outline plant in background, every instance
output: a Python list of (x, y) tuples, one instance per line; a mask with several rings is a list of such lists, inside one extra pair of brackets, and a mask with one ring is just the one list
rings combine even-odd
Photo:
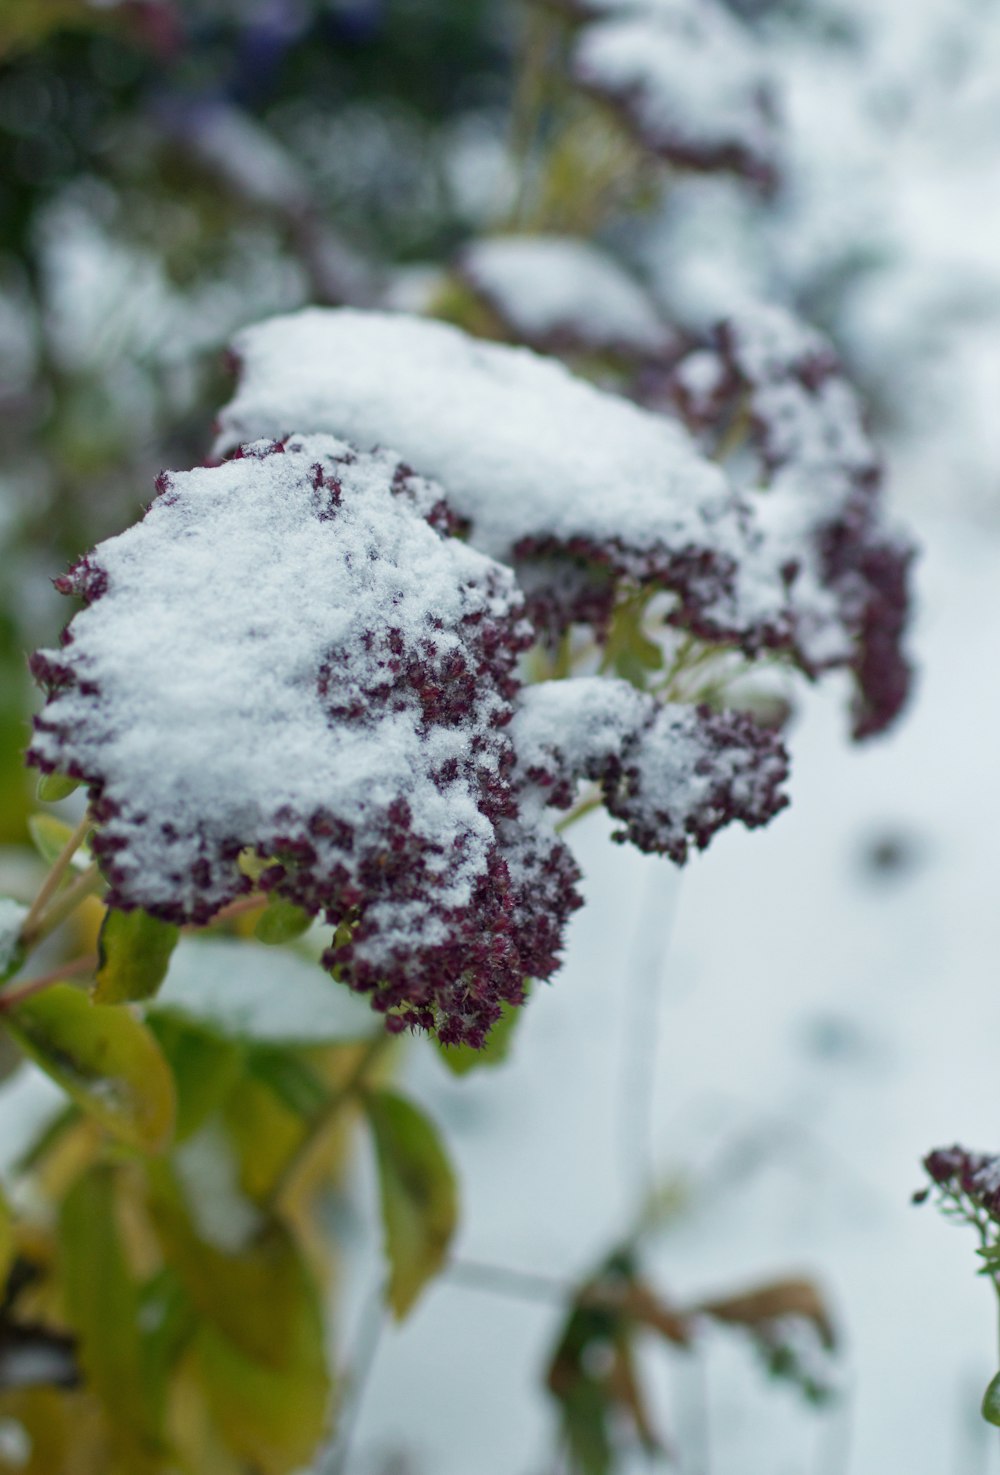
[[(955, 1222), (968, 1225), (976, 1231), (979, 1243), (976, 1253), (981, 1259), (979, 1273), (988, 1277), (1000, 1302), (1000, 1157), (969, 1151), (956, 1145), (950, 1148), (936, 1148), (924, 1158), (923, 1165), (932, 1183), (914, 1194), (914, 1202), (920, 1204), (932, 1197), (944, 1215)], [(1000, 1426), (1000, 1371), (986, 1387), (982, 1402), (982, 1416), (989, 1423)]]
[[(503, 1058), (533, 981), (556, 975), (580, 876), (565, 830), (602, 805), (617, 823), (614, 838), (681, 863), (733, 820), (758, 828), (783, 809), (789, 759), (781, 737), (791, 680), (849, 674), (855, 739), (885, 731), (905, 704), (908, 541), (885, 525), (879, 461), (834, 350), (786, 306), (752, 301), (700, 336), (667, 320), (613, 242), (681, 170), (732, 172), (759, 202), (780, 189), (780, 128), (755, 33), (723, 5), (596, 3), (529, 7), (511, 131), (512, 200), (432, 271), (412, 314), (393, 311), (403, 281), (315, 273), (344, 257), (300, 192), (274, 189), (285, 163), (239, 126), (185, 127), (189, 147), (279, 223), (314, 275), (304, 295), (343, 304), (264, 318), (235, 337), (236, 390), (218, 418), (215, 464), (162, 473), (144, 517), (75, 560), (55, 586), (84, 605), (30, 666), (46, 697), (29, 750), (44, 801), (75, 803), (73, 823), (35, 814), (30, 832), (50, 868), (32, 900), (0, 900), (0, 1017), (10, 1044), (37, 1066), (5, 1089), (30, 1126), (11, 1162), (1, 1247), (7, 1272), (0, 1409), (29, 1472), (283, 1473), (310, 1463), (344, 1410), (326, 1350), (324, 1304), (336, 1304), (337, 1250), (318, 1217), (322, 1194), (341, 1193), (359, 1119), (373, 1144), (386, 1256), (385, 1305), (401, 1318), (450, 1259), (458, 1186), (434, 1124), (389, 1082), (403, 1033), (425, 1038), (457, 1074)], [(664, 1450), (638, 1384), (634, 1344), (648, 1330), (688, 1356), (711, 1321), (748, 1332), (772, 1371), (823, 1398), (834, 1331), (815, 1287), (795, 1280), (677, 1308), (642, 1278), (638, 1232), (584, 1284), (541, 1288), (568, 1316), (547, 1375), (573, 1468), (604, 1475), (631, 1441)]]

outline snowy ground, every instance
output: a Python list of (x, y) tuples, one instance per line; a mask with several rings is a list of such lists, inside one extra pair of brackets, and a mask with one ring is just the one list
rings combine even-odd
[[(459, 1257), (565, 1277), (584, 1273), (630, 1225), (651, 1144), (658, 1175), (694, 1174), (690, 1206), (658, 1240), (654, 1260), (659, 1285), (683, 1298), (789, 1272), (815, 1273), (831, 1297), (845, 1340), (845, 1394), (833, 1412), (801, 1411), (793, 1393), (763, 1381), (747, 1348), (715, 1336), (702, 1363), (651, 1354), (648, 1373), (662, 1406), (661, 1422), (682, 1447), (681, 1475), (983, 1475), (1000, 1469), (998, 1442), (977, 1415), (982, 1390), (997, 1365), (994, 1303), (988, 1285), (976, 1280), (972, 1236), (909, 1204), (923, 1152), (942, 1142), (996, 1149), (999, 1010), (994, 961), (1000, 949), (997, 897), (1000, 788), (994, 759), (1000, 692), (983, 678), (984, 654), (1000, 642), (1000, 548), (978, 528), (927, 517), (921, 530), (920, 692), (894, 738), (863, 751), (847, 746), (836, 692), (815, 698), (795, 733), (793, 807), (762, 834), (727, 833), (679, 879), (669, 865), (608, 845), (600, 820), (578, 834), (591, 902), (575, 921), (566, 968), (530, 1005), (512, 1064), (456, 1082), (424, 1051), (412, 1053), (412, 1085), (445, 1127), (461, 1169), (466, 1211)], [(539, 1475), (552, 1469), (553, 1420), (537, 1388), (559, 1315), (549, 1307), (443, 1282), (403, 1330), (383, 1332), (362, 1404), (349, 1469), (461, 1475), (489, 1475)], [(359, 1302), (376, 1279), (375, 1264), (358, 1277)], [(389, 1456), (405, 1449), (412, 1463), (393, 1465)]]

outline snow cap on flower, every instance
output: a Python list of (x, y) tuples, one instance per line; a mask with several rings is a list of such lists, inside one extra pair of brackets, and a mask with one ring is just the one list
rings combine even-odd
[(566, 919), (579, 903), (576, 862), (555, 831), (552, 807), (569, 803), (577, 779), (600, 778), (608, 806), (639, 845), (685, 859), (688, 835), (701, 845), (728, 818), (758, 824), (781, 806), (773, 739), (717, 729), (706, 716), (673, 713), (617, 682), (568, 681), (552, 692), (521, 693), (516, 661), (533, 638), (512, 572), (449, 534), (456, 524), (438, 489), (386, 452), (361, 453), (328, 435), (250, 443), (222, 466), (165, 475), (144, 520), (83, 559), (59, 585), (85, 599), (59, 650), (37, 653), (32, 668), (49, 693), (30, 751), (31, 762), (87, 781), (98, 828), (91, 843), (109, 882), (108, 904), (178, 922), (204, 923), (249, 885), (237, 861), (247, 848), (268, 862), (261, 883), (338, 928), (325, 964), (394, 1020), (436, 1030), (444, 1042), (480, 1045), (504, 1004), (521, 1002), (525, 977), (548, 977), (558, 965)]

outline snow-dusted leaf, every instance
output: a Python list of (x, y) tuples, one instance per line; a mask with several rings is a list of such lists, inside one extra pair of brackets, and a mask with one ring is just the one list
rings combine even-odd
[(480, 240), (465, 248), (458, 267), (465, 281), (487, 304), (516, 340), (541, 350), (607, 352), (629, 358), (656, 358), (664, 355), (674, 342), (652, 299), (612, 257), (590, 242), (562, 236), (508, 236)]

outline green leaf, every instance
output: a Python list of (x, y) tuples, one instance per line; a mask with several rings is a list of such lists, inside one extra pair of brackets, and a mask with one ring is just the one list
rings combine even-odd
[(309, 1122), (325, 1109), (331, 1098), (331, 1090), (299, 1052), (291, 1048), (261, 1047), (250, 1051), (248, 1065), (251, 1076), (268, 1087), (290, 1111)]
[(377, 1161), (386, 1252), (390, 1266), (386, 1298), (397, 1318), (402, 1319), (412, 1307), (428, 1281), (441, 1270), (457, 1223), (457, 1190), (453, 1171), (434, 1125), (416, 1107), (395, 1093), (382, 1090), (365, 1093), (364, 1107), (373, 1132)]
[(3, 1022), (17, 1044), (83, 1108), (123, 1142), (147, 1152), (158, 1152), (170, 1141), (175, 1118), (175, 1089), (169, 1068), (151, 1032), (126, 1009), (94, 1004), (79, 990), (60, 983), (25, 1001), (4, 1015)]
[(14, 1223), (13, 1214), (5, 1194), (0, 1191), (0, 1300), (2, 1300), (2, 1295), (15, 1254)]
[(515, 1006), (504, 1003), (502, 1017), (491, 1029), (483, 1048), (477, 1050), (467, 1045), (449, 1046), (436, 1042), (442, 1061), (454, 1075), (463, 1076), (478, 1068), (490, 1068), (503, 1064), (508, 1058), (514, 1042), (515, 1031), (523, 1012), (523, 1005)]
[(49, 773), (40, 775), (37, 786), (37, 798), (42, 802), (55, 803), (70, 795), (79, 787), (83, 780), (78, 779), (57, 773)]
[(148, 1390), (143, 1380), (138, 1288), (132, 1279), (118, 1227), (115, 1203), (115, 1169), (100, 1164), (79, 1178), (66, 1196), (59, 1216), (59, 1248), (61, 1279), (68, 1320), (79, 1341), (79, 1355), (89, 1388), (98, 1397), (120, 1441), (135, 1452), (137, 1468), (144, 1469), (155, 1445), (154, 1417)]
[(222, 1105), (236, 1084), (244, 1062), (244, 1052), (241, 1044), (202, 1028), (171, 1012), (151, 1011), (147, 1023), (167, 1058), (174, 1079), (177, 1095), (176, 1142), (183, 1142), (196, 1132), (213, 1112)]
[(1000, 1371), (992, 1379), (984, 1393), (982, 1404), (982, 1417), (988, 1422), (996, 1426), (1000, 1426)]
[(51, 815), (42, 813), (29, 816), (28, 827), (33, 844), (41, 857), (50, 867), (60, 855), (73, 834), (73, 828)]
[(291, 941), (300, 936), (310, 927), (313, 919), (308, 912), (279, 896), (272, 896), (256, 924), (255, 935), (259, 941), (269, 945), (278, 945)]
[(179, 927), (158, 920), (139, 908), (126, 912), (109, 907), (102, 924), (98, 941), (99, 963), (93, 996), (98, 1004), (111, 1005), (148, 999), (155, 995), (167, 974), (171, 955), (180, 937)]
[(225, 1251), (207, 1242), (197, 1230), (175, 1180), (163, 1163), (154, 1172), (153, 1216), (165, 1258), (197, 1315), (197, 1332), (192, 1347), (209, 1401), (229, 1444), (263, 1475), (282, 1475), (309, 1462), (325, 1430), (330, 1393), (320, 1292), (287, 1228), (271, 1220), (243, 1248)]
[(24, 921), (28, 914), (28, 908), (12, 898), (0, 896), (0, 984), (13, 976), (22, 968), (26, 955), (26, 950), (20, 940), (20, 931)]

